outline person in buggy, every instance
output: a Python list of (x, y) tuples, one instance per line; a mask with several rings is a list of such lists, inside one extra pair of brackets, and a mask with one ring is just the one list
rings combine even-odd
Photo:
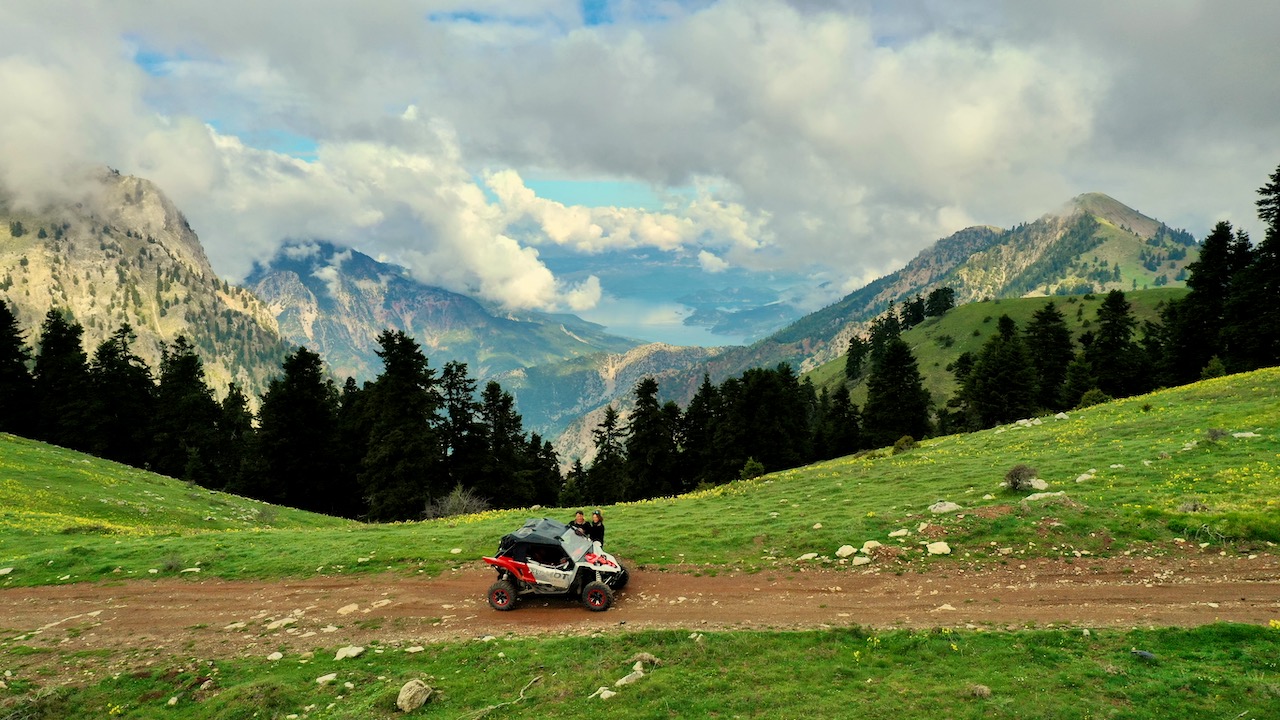
[(487, 598), (492, 608), (503, 611), (512, 610), (518, 598), (532, 594), (543, 595), (579, 596), (587, 608), (593, 611), (606, 611), (614, 602), (614, 593), (624, 587), (628, 578), (628, 571), (618, 560), (573, 527), (548, 518), (530, 519), (517, 530), (502, 537), (496, 556), (483, 558), (484, 562), (494, 567), (499, 577), (488, 589)]

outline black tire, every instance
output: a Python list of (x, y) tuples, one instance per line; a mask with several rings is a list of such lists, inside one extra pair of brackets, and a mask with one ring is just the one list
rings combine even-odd
[(506, 580), (499, 580), (492, 584), (488, 590), (487, 594), (487, 598), (490, 605), (494, 610), (503, 611), (509, 611), (515, 609), (516, 594), (516, 590), (513, 584)]
[(620, 571), (616, 574), (611, 588), (616, 592), (622, 590), (626, 585), (629, 579), (629, 572), (625, 566), (620, 563)]
[(599, 581), (593, 581), (584, 588), (582, 597), (585, 607), (594, 612), (602, 612), (608, 610), (614, 599), (613, 591), (606, 583)]

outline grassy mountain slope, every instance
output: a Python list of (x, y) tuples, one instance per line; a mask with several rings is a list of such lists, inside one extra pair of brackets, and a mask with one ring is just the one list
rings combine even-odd
[[(1066, 419), (931, 439), (909, 454), (848, 457), (678, 497), (608, 507), (614, 550), (635, 562), (652, 566), (680, 563), (695, 551), (700, 562), (749, 570), (778, 565), (809, 551), (830, 557), (839, 546), (873, 540), (903, 546), (905, 562), (953, 562), (924, 558), (913, 535), (891, 540), (890, 530), (915, 527), (939, 498), (973, 508), (1018, 505), (1019, 497), (997, 488), (1006, 470), (1019, 462), (1035, 466), (1052, 491), (1066, 491), (1069, 501), (1049, 501), (1062, 524), (1052, 546), (1037, 542), (1036, 513), (1016, 512), (991, 518), (977, 512), (938, 519), (953, 546), (980, 558), (994, 555), (996, 546), (1011, 546), (1028, 555), (1119, 551), (1189, 533), (1246, 543), (1280, 540), (1280, 368), (1202, 382), (1074, 412)], [(258, 504), (192, 488), (150, 474), (0, 435), (0, 456), (5, 464), (0, 567), (15, 567), (0, 586), (91, 580), (113, 575), (115, 567), (137, 575), (173, 555), (218, 577), (294, 577), (315, 575), (318, 567), (361, 571), (357, 557), (377, 557), (377, 567), (439, 570), (490, 552), (495, 541), (530, 513), (526, 510), (493, 511), (460, 519), (393, 525), (359, 525), (280, 510), (272, 517)], [(538, 512), (561, 518), (568, 511), (549, 508)], [(170, 520), (171, 508), (187, 508)], [(164, 487), (167, 499), (153, 498)]]
[[(501, 703), (504, 717), (543, 718), (581, 713), (588, 694), (630, 672), (637, 652), (651, 653), (663, 661), (606, 703), (609, 717), (897, 717), (944, 718), (1178, 717), (1269, 716), (1276, 703), (1280, 628), (1215, 624), (1193, 629), (953, 628), (940, 616), (933, 630), (848, 627), (799, 632), (725, 632), (655, 631), (626, 627), (536, 639), (508, 636), (414, 648), (379, 644), (357, 660), (338, 660), (321, 635), (308, 654), (269, 661), (270, 639), (223, 658), (194, 657), (127, 672), (103, 671), (101, 656), (40, 647), (0, 621), (0, 645), (13, 671), (0, 691), (0, 717), (84, 717), (102, 715), (190, 720), (235, 717), (402, 717), (393, 705), (401, 683), (421, 677), (441, 691), (419, 714), (425, 717), (481, 717)], [(878, 539), (890, 552), (851, 573), (937, 572), (941, 578), (975, 564), (1016, 562), (1018, 558), (1184, 553), (1204, 542), (1207, 559), (1221, 551), (1272, 552), (1280, 533), (1280, 367), (1100, 405), (1059, 419), (928, 440), (911, 453), (844, 458), (685, 496), (607, 508), (612, 549), (652, 573), (674, 565), (753, 572), (804, 572), (800, 553), (819, 553), (816, 563), (842, 568), (834, 553), (840, 545)], [(420, 523), (368, 527), (280, 510), (268, 528), (263, 507), (53, 448), (0, 435), (0, 566), (2, 587), (177, 574), (180, 568), (201, 567), (203, 576), (283, 578), (356, 572), (437, 572), (477, 558), (529, 513), (517, 510)], [(1059, 496), (1029, 502), (996, 486), (1006, 467), (1028, 462)], [(953, 547), (948, 557), (929, 557), (920, 549), (922, 521)], [(961, 513), (934, 515), (926, 508), (940, 498), (964, 505)], [(1135, 647), (1155, 653), (1150, 662), (1129, 653)], [(338, 673), (336, 684), (316, 683), (326, 673)]]
[[(1008, 315), (1024, 330), (1034, 314), (1051, 301), (1065, 317), (1067, 325), (1076, 338), (1096, 322), (1097, 311), (1106, 295), (1065, 296), (1035, 297), (980, 301), (959, 306), (940, 317), (931, 318), (902, 334), (916, 358), (919, 369), (936, 406), (940, 406), (955, 394), (956, 386), (953, 374), (945, 368), (965, 352), (977, 353), (997, 330), (997, 320), (1002, 315)], [(1144, 321), (1157, 321), (1160, 308), (1167, 302), (1185, 295), (1186, 289), (1172, 287), (1129, 292), (1125, 294), (1140, 329)], [(818, 388), (833, 389), (844, 380), (845, 358), (840, 357), (812, 370), (807, 375)], [(866, 397), (865, 376), (849, 387), (855, 402), (861, 406)]]

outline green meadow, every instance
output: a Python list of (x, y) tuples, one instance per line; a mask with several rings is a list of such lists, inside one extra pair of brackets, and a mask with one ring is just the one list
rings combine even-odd
[[(3, 672), (24, 666), (23, 657), (53, 650), (24, 646), (0, 618), (0, 720), (44, 717), (289, 718), (396, 717), (395, 694), (408, 678), (427, 678), (440, 694), (411, 717), (564, 717), (586, 712), (621, 717), (1280, 718), (1280, 617), (1269, 627), (1220, 624), (1195, 629), (1095, 630), (1056, 628), (1012, 632), (875, 630), (853, 627), (797, 632), (608, 631), (599, 637), (505, 638), (438, 645), (414, 655), (399, 647), (374, 648), (356, 660), (332, 661), (334, 649), (317, 645), (314, 656), (279, 661), (211, 658), (65, 685), (59, 678)], [(929, 439), (903, 454), (884, 449), (684, 495), (604, 508), (612, 550), (638, 568), (689, 572), (756, 571), (796, 565), (801, 554), (816, 553), (814, 562), (840, 568), (836, 549), (873, 540), (901, 547), (899, 572), (928, 572), (967, 563), (1001, 562), (1001, 550), (1028, 557), (1172, 552), (1193, 542), (1225, 553), (1272, 553), (1280, 535), (1280, 371), (1270, 368), (970, 434)], [(507, 510), (419, 523), (368, 525), (274, 507), (14, 437), (0, 435), (0, 573), (1, 588), (192, 575), (260, 580), (380, 573), (433, 575), (493, 552), (498, 538), (529, 515), (568, 518), (574, 508)], [(586, 697), (630, 671), (629, 658), (642, 651), (663, 660), (645, 679), (606, 701)], [(1031, 465), (1053, 494), (1031, 501), (1000, 486), (1005, 473), (1016, 464)], [(951, 556), (928, 556), (916, 531), (922, 521), (944, 526)], [(944, 499), (963, 506), (959, 512), (933, 515), (928, 506)], [(58, 657), (64, 667), (93, 667), (94, 657)], [(1047, 538), (1036, 522), (1050, 514), (1056, 521)], [(1132, 646), (1155, 652), (1154, 662), (1130, 654)], [(316, 685), (315, 677), (338, 671), (336, 683)]]

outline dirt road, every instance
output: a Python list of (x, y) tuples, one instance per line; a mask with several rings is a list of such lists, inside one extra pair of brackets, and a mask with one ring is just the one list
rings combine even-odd
[(281, 648), (300, 650), (358, 645), (409, 646), (492, 635), (580, 634), (647, 628), (714, 630), (814, 628), (855, 624), (878, 627), (1011, 627), (1068, 624), (1081, 627), (1192, 626), (1219, 621), (1265, 624), (1280, 617), (1280, 558), (1268, 554), (1246, 557), (1205, 555), (1179, 557), (1010, 560), (1008, 565), (936, 565), (927, 573), (889, 568), (819, 569), (800, 565), (744, 575), (704, 569), (663, 570), (638, 568), (610, 611), (592, 614), (571, 600), (524, 599), (511, 613), (490, 610), (483, 595), (494, 575), (488, 567), (474, 564), (433, 579), (385, 575), (265, 582), (177, 579), (0, 590), (0, 654), (12, 647), (54, 648), (62, 652), (23, 654), (19, 664), (53, 662), (73, 651), (95, 650), (94, 657), (118, 668), (173, 657), (212, 659), (264, 655)]

